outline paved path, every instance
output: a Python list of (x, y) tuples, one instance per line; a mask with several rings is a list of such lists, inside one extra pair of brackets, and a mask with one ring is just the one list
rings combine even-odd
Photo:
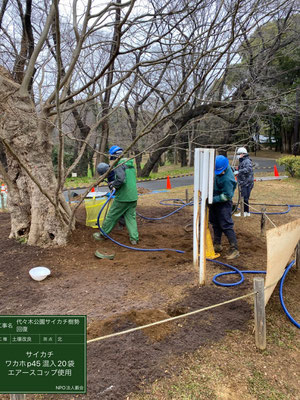
[[(284, 167), (278, 165), (274, 159), (270, 159), (258, 157), (251, 157), (254, 163), (255, 168), (255, 172), (272, 172), (275, 164), (276, 164), (279, 172), (284, 172)], [(159, 190), (166, 189), (166, 178), (162, 179), (149, 181), (138, 182), (137, 186), (142, 187), (149, 190)], [(174, 188), (184, 186), (193, 185), (194, 181), (194, 176), (182, 176), (184, 177), (170, 178), (171, 182), (171, 187)], [(71, 195), (72, 197), (83, 193), (85, 189), (71, 189)], [(100, 190), (105, 192), (105, 186)], [(65, 191), (65, 196), (67, 199), (67, 194)]]

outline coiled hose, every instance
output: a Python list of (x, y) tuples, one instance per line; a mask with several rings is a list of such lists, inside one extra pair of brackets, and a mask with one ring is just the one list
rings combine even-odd
[(280, 285), (279, 292), (280, 302), (285, 313), (291, 322), (299, 329), (300, 329), (300, 325), (291, 315), (288, 311), (285, 305), (283, 297), (283, 286), (285, 278), (287, 274), (292, 267), (295, 263), (295, 260), (293, 260), (287, 267), (280, 281)]
[[(275, 207), (281, 207), (286, 206), (287, 208), (287, 210), (280, 212), (264, 212), (264, 214), (269, 215), (280, 215), (287, 214), (289, 211), (290, 213), (291, 208), (296, 207), (300, 207), (300, 205), (282, 204), (283, 205), (277, 204), (272, 204), (254, 203), (250, 203), (253, 205), (259, 205)], [(261, 212), (257, 212), (251, 211), (250, 214), (254, 214), (259, 215), (263, 213)], [(239, 209), (238, 206), (237, 209)]]
[[(225, 287), (229, 287), (236, 286), (244, 282), (244, 274), (248, 273), (249, 274), (266, 274), (266, 271), (262, 271), (248, 270), (242, 271), (237, 268), (233, 266), (216, 260), (207, 258), (207, 260), (218, 264), (223, 265), (231, 269), (232, 271), (223, 272), (218, 274), (213, 277), (213, 281), (216, 285)], [(287, 267), (280, 281), (279, 294), (280, 302), (282, 306), (283, 310), (291, 322), (298, 328), (300, 328), (300, 324), (291, 316), (286, 307), (284, 302), (283, 295), (283, 286), (286, 275), (295, 263), (294, 259)], [(236, 282), (230, 283), (222, 283), (217, 280), (222, 276), (228, 275), (237, 274), (240, 276), (240, 280)]]
[[(236, 267), (216, 260), (207, 258), (207, 260), (218, 264), (223, 265), (233, 270), (231, 271), (223, 272), (218, 274), (213, 277), (213, 281), (216, 285), (226, 287), (231, 287), (236, 286), (244, 282), (245, 278), (244, 279), (244, 274), (248, 273), (249, 274), (266, 274), (266, 271), (246, 270), (241, 271)], [(218, 281), (218, 279), (222, 276), (231, 275), (233, 274), (237, 274), (240, 276), (240, 280), (236, 282), (230, 283), (223, 283)]]
[[(144, 216), (137, 212), (137, 215), (146, 220), (161, 220), (170, 216), (178, 212), (182, 209), (188, 206), (193, 205), (193, 201), (186, 203), (182, 200), (178, 199), (172, 199), (175, 201), (180, 201), (184, 204), (182, 205), (166, 204), (165, 204), (162, 202), (160, 202), (160, 204), (165, 205), (171, 205), (179, 207), (179, 208), (164, 216), (160, 217), (148, 217)], [(165, 200), (168, 201), (170, 200)]]

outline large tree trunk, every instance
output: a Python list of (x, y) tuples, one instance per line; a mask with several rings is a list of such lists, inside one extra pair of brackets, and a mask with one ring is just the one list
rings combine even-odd
[(6, 156), (5, 149), (3, 145), (0, 140), (0, 163), (2, 163), (2, 165), (3, 165), (6, 170), (7, 168), (7, 161)]
[[(0, 112), (3, 116), (1, 123), (0, 137), (5, 146), (8, 162), (8, 185), (9, 189), (8, 208), (11, 214), (11, 238), (27, 238), (30, 245), (48, 246), (53, 245), (64, 245), (67, 241), (71, 211), (63, 196), (61, 190), (57, 192), (57, 181), (54, 173), (51, 156), (52, 150), (51, 134), (54, 127), (43, 113), (38, 114), (30, 96), (20, 96), (18, 84), (0, 73)], [(73, 222), (71, 229), (75, 226)]]

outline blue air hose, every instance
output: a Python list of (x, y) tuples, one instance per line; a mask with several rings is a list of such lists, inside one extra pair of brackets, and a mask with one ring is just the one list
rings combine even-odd
[[(161, 205), (178, 207), (178, 209), (164, 216), (160, 217), (147, 217), (137, 212), (136, 212), (138, 216), (146, 220), (161, 220), (170, 216), (178, 212), (187, 206), (189, 206), (193, 205), (193, 201), (188, 202), (190, 203), (185, 203), (184, 200), (180, 199), (169, 199), (160, 201)], [(271, 215), (281, 215), (289, 213), (292, 207), (300, 207), (300, 205), (292, 205), (286, 204), (285, 206), (289, 207), (286, 211), (280, 212), (267, 212), (264, 214)], [(171, 200), (176, 201), (181, 203), (183, 205), (171, 203), (165, 203)], [(251, 214), (255, 214), (259, 215), (263, 213), (261, 212), (250, 212)], [(265, 205), (272, 206), (280, 206), (282, 207), (284, 205), (275, 205), (267, 204)]]
[(170, 216), (178, 212), (185, 207), (193, 204), (193, 201), (192, 201), (188, 203), (185, 203), (181, 206), (176, 206), (179, 207), (179, 208), (164, 216), (160, 217), (147, 217), (142, 215), (137, 212), (137, 215), (146, 220), (161, 220)]
[[(213, 277), (213, 281), (216, 285), (225, 287), (229, 287), (236, 286), (244, 282), (244, 275), (242, 275), (246, 273), (255, 274), (266, 274), (266, 271), (258, 271), (250, 270), (242, 271), (235, 267), (231, 265), (218, 261), (214, 259), (207, 259), (207, 260), (218, 264), (223, 265), (233, 270), (232, 271), (219, 273)], [(292, 323), (298, 328), (300, 328), (300, 324), (291, 316), (286, 307), (284, 303), (283, 296), (283, 286), (285, 278), (291, 267), (296, 263), (294, 259), (287, 267), (280, 281), (279, 294), (280, 300), (283, 310)], [(222, 283), (217, 280), (219, 278), (226, 275), (230, 275), (233, 274), (237, 274), (240, 276), (240, 280), (238, 282), (230, 283)]]
[[(270, 215), (281, 215), (286, 214), (290, 212), (291, 208), (296, 207), (300, 207), (300, 205), (295, 205), (285, 204), (281, 205), (277, 204), (258, 204), (252, 203), (255, 205), (262, 205), (276, 207), (281, 207), (286, 206), (288, 207), (286, 211), (278, 212), (266, 212), (263, 214)], [(250, 214), (254, 214), (259, 215), (263, 213), (261, 212), (255, 212), (251, 211)], [(240, 208), (236, 208), (239, 209), (240, 211)]]
[[(289, 205), (285, 205), (289, 208), (285, 211), (279, 212), (266, 212), (263, 214), (270, 215), (281, 215), (286, 214), (290, 212), (291, 206)], [(254, 212), (252, 211), (249, 213), (259, 215), (263, 213), (261, 212)]]
[(279, 292), (280, 302), (285, 313), (289, 319), (296, 327), (300, 329), (300, 324), (291, 316), (286, 307), (283, 298), (283, 286), (285, 278), (287, 274), (294, 264), (295, 264), (295, 260), (293, 260), (287, 267), (280, 281), (280, 285)]
[[(213, 282), (217, 285), (219, 286), (230, 287), (236, 286), (244, 282), (244, 278), (245, 279), (243, 274), (247, 273), (252, 274), (264, 274), (267, 272), (265, 271), (260, 271), (248, 270), (242, 271), (238, 269), (238, 268), (228, 264), (212, 259), (207, 258), (207, 260), (218, 264), (223, 265), (231, 269), (232, 269), (232, 271), (219, 273), (213, 277)], [(217, 280), (222, 276), (228, 275), (232, 275), (233, 274), (237, 274), (240, 276), (240, 280), (236, 282), (232, 283), (222, 283)]]
[(183, 254), (185, 251), (174, 249), (165, 248), (153, 249), (143, 249), (125, 245), (115, 240), (105, 233), (100, 226), (100, 217), (102, 212), (107, 204), (115, 193), (115, 188), (110, 194), (108, 198), (100, 210), (97, 219), (97, 225), (99, 229), (102, 234), (113, 242), (121, 247), (123, 247), (132, 250), (147, 252), (167, 251), (171, 251)]

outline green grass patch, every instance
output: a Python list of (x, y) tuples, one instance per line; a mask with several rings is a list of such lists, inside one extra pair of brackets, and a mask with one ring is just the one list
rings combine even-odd
[(64, 186), (66, 187), (64, 188), (79, 187), (85, 187), (95, 182), (95, 179), (93, 177), (89, 177), (85, 176), (87, 177), (76, 177), (67, 178)]
[(250, 394), (254, 395), (257, 400), (269, 400), (271, 399), (282, 400), (286, 399), (286, 395), (278, 391), (270, 382), (265, 376), (262, 372), (254, 368), (251, 375), (248, 379), (249, 390)]
[(189, 174), (192, 174), (194, 171), (194, 167), (189, 167), (181, 168), (177, 166), (179, 165), (169, 165), (171, 166), (167, 166), (161, 167), (157, 173), (152, 173), (146, 178), (138, 178), (138, 180), (149, 179), (155, 179), (164, 178), (168, 176), (172, 177), (173, 176)]

